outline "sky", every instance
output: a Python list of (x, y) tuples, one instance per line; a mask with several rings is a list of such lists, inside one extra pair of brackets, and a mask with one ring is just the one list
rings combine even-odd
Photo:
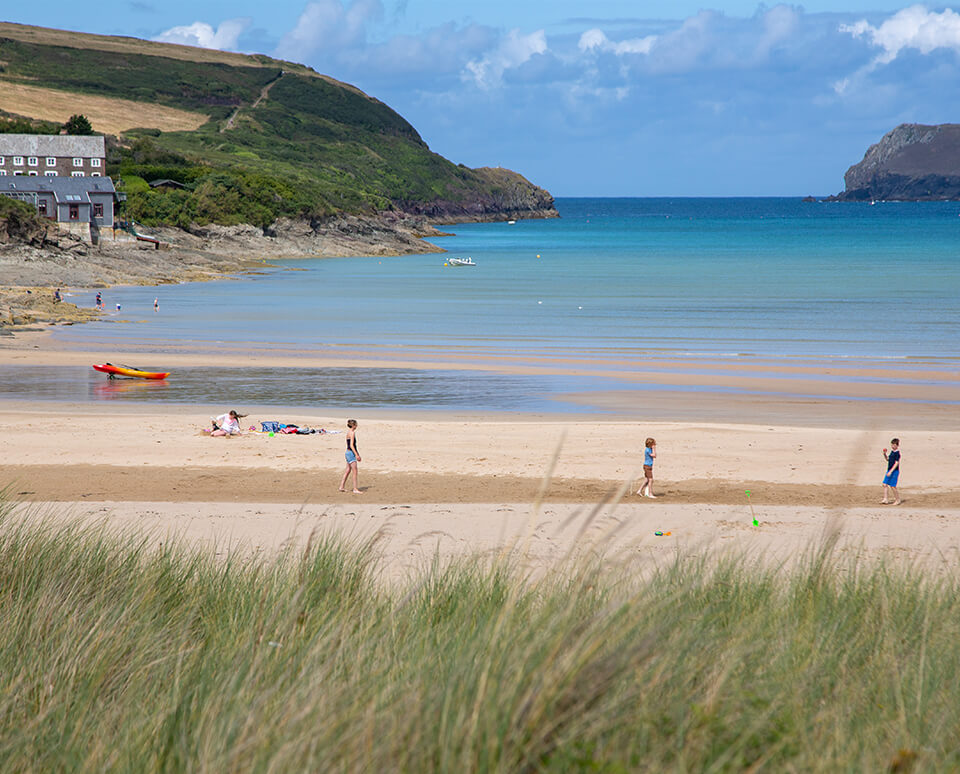
[(89, 5), (57, 0), (44, 4), (18, 3), (0, 13), (6, 21), (269, 55), (298, 62), (356, 86), (391, 106), (412, 123), (432, 149), (459, 164), (510, 167), (557, 196), (720, 196), (825, 195), (843, 190), (843, 172), (898, 123), (960, 123), (960, 6), (909, 5), (885, 0), (818, 0), (802, 4), (760, 4), (738, 0), (483, 0), (471, 3), (443, 0), (104, 0), (93, 14)]

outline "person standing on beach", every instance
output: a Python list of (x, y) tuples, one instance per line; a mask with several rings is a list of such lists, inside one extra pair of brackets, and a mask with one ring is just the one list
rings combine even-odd
[[(655, 499), (657, 497), (652, 493), (653, 473), (653, 467), (656, 456), (656, 442), (654, 438), (648, 437), (645, 442), (644, 459), (644, 464), (643, 466), (645, 479), (643, 484), (637, 492), (637, 495), (644, 496)], [(646, 494), (643, 493), (646, 488)]]
[(102, 293), (98, 291), (96, 298), (96, 306), (98, 310), (103, 311)]
[(345, 454), (346, 466), (339, 488), (339, 492), (345, 492), (345, 486), (349, 476), (352, 472), (354, 494), (362, 494), (358, 487), (358, 464), (361, 460), (357, 447), (356, 436), (356, 429), (359, 423), (354, 419), (347, 420), (346, 450)]
[(159, 308), (158, 298), (155, 298), (153, 306), (155, 312), (158, 312)]
[[(898, 446), (900, 442), (898, 438), (894, 438), (890, 440), (891, 448), (889, 454), (886, 448), (883, 449), (883, 456), (887, 464), (887, 471), (883, 481), (883, 497), (880, 504), (888, 504), (899, 505), (901, 502), (897, 487), (900, 468), (901, 453)], [(888, 497), (891, 492), (894, 498), (892, 503)]]

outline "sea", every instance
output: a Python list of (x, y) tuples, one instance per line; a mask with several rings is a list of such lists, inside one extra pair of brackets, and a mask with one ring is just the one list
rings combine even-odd
[[(433, 240), (446, 254), (279, 261), (261, 273), (210, 282), (154, 287), (115, 287), (103, 291), (108, 313), (105, 321), (56, 329), (56, 339), (110, 354), (131, 349), (237, 353), (236, 368), (187, 368), (154, 392), (95, 390), (103, 376), (85, 372), (58, 388), (43, 376), (0, 374), (0, 392), (71, 400), (117, 398), (152, 401), (257, 400), (266, 396), (297, 406), (327, 395), (327, 404), (514, 411), (566, 410), (562, 395), (612, 389), (609, 369), (648, 361), (695, 359), (826, 363), (915, 362), (950, 371), (960, 366), (960, 203), (832, 203), (791, 198), (558, 198), (559, 219), (452, 225), (453, 235)], [(367, 352), (389, 358), (399, 353), (450, 359), (449, 369), (320, 369), (294, 374), (284, 369), (244, 368), (243, 349), (292, 352)], [(494, 363), (577, 361), (578, 372), (527, 374), (456, 368), (458, 358)], [(70, 301), (92, 307), (96, 291), (70, 290)], [(472, 258), (475, 266), (448, 266), (449, 257)]]

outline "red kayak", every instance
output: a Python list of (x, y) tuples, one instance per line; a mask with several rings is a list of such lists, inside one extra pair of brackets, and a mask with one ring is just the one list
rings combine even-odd
[(169, 372), (150, 372), (127, 366), (104, 363), (106, 364), (93, 365), (94, 369), (108, 374), (112, 378), (119, 376), (134, 378), (157, 380), (162, 380), (169, 376)]

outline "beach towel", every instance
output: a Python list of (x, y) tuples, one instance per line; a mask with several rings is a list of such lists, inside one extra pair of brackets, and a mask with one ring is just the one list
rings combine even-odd
[(262, 432), (272, 432), (277, 433), (280, 429), (280, 424), (275, 421), (264, 421), (266, 422), (261, 422)]

